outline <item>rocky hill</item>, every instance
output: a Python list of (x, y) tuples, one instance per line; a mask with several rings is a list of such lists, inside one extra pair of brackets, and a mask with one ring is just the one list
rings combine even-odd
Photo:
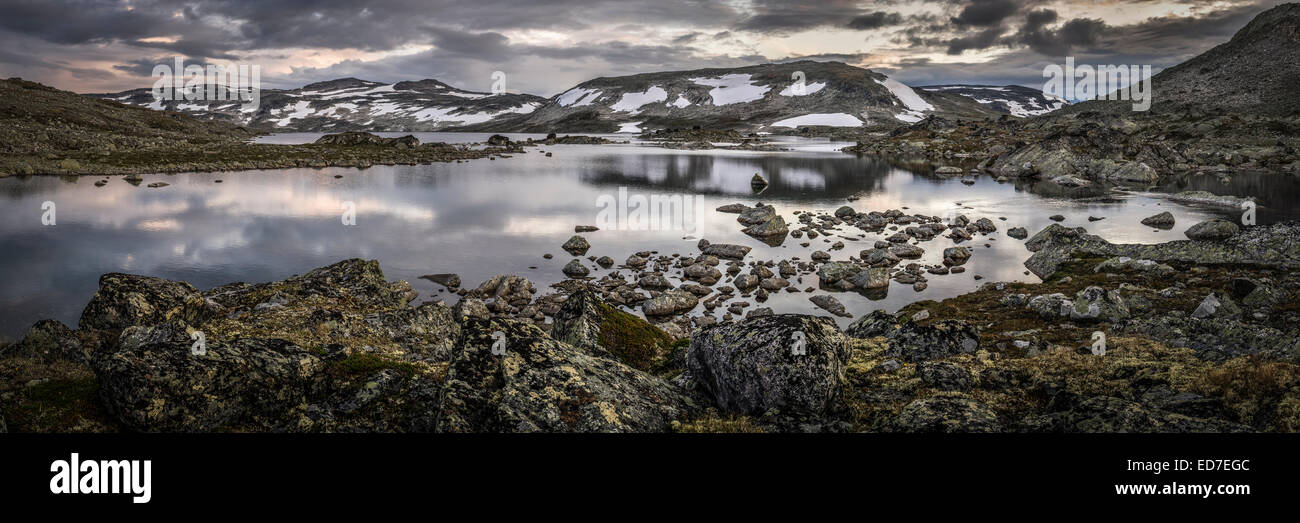
[(225, 100), (157, 100), (149, 88), (93, 96), (161, 110), (180, 111), (199, 118), (223, 121), (274, 132), (415, 131), (433, 131), (475, 124), (512, 121), (541, 107), (546, 99), (526, 94), (493, 94), (463, 90), (432, 79), (387, 84), (353, 78), (346, 78), (311, 84), (292, 90), (262, 89), (259, 107), (251, 111), (244, 110), (239, 103)]
[[(696, 127), (775, 131), (812, 126), (848, 127), (871, 126), (892, 127), (921, 120), (928, 115), (939, 114), (956, 118), (984, 118), (998, 114), (962, 96), (945, 93), (915, 90), (882, 74), (837, 62), (802, 61), (735, 68), (720, 68), (651, 73), (588, 80), (550, 99), (548, 103), (519, 122), (513, 131), (634, 132), (658, 129)], [(508, 130), (498, 125), (487, 124), (482, 129)], [(802, 74), (802, 88), (795, 79)]]
[[(1260, 14), (1235, 34), (1231, 40), (1181, 64), (1164, 70), (1153, 76), (1153, 103), (1151, 112), (1187, 111), (1224, 111), (1233, 113), (1272, 116), (1292, 116), (1300, 114), (1300, 2), (1281, 5)], [(1099, 100), (1076, 104), (1069, 112), (1094, 111), (1113, 112), (1130, 110), (1131, 102), (1119, 100)]]
[(1037, 116), (1057, 110), (1069, 105), (1068, 101), (1045, 93), (1039, 89), (1016, 85), (998, 86), (950, 84), (919, 87), (925, 91), (955, 94), (968, 97), (996, 112), (1021, 117)]

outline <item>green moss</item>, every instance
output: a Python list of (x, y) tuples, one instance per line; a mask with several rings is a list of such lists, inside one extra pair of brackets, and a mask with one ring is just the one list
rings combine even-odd
[(388, 359), (378, 355), (369, 353), (352, 354), (341, 360), (330, 363), (327, 368), (327, 373), (336, 378), (352, 378), (370, 375), (385, 369), (393, 369), (408, 376), (416, 372), (413, 363)]
[(636, 316), (602, 303), (599, 306), (601, 310), (600, 343), (627, 364), (640, 370), (653, 371), (663, 366), (675, 342), (673, 338), (655, 326)]

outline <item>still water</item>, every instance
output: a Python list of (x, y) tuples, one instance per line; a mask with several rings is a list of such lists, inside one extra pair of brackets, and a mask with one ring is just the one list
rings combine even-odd
[[(408, 280), (424, 299), (456, 300), (439, 285), (418, 278), (424, 274), (454, 272), (470, 287), (498, 273), (520, 274), (535, 282), (541, 295), (564, 277), (560, 269), (572, 258), (559, 248), (578, 225), (595, 225), (601, 196), (616, 197), (621, 187), (634, 195), (702, 195), (704, 211), (695, 230), (605, 230), (583, 234), (593, 245), (587, 256), (610, 256), (620, 263), (631, 253), (648, 250), (694, 256), (697, 239), (753, 246), (747, 261), (801, 258), (830, 245), (825, 239), (788, 239), (774, 247), (744, 235), (733, 214), (714, 213), (715, 206), (736, 202), (773, 204), (794, 229), (798, 210), (830, 212), (847, 203), (860, 211), (898, 209), (941, 217), (956, 208), (973, 220), (988, 216), (1000, 231), (965, 243), (975, 251), (964, 274), (929, 276), (929, 288), (921, 292), (894, 282), (885, 298), (872, 300), (854, 293), (835, 294), (856, 317), (881, 307), (891, 311), (917, 300), (945, 298), (970, 291), (984, 281), (1036, 281), (1022, 266), (1029, 254), (1022, 242), (1005, 236), (1005, 229), (1019, 225), (1034, 233), (1051, 223), (1049, 215), (1064, 214), (1066, 226), (1081, 226), (1112, 241), (1151, 243), (1182, 239), (1185, 229), (1216, 212), (1168, 202), (1158, 192), (1121, 194), (1099, 199), (1037, 196), (1028, 182), (1000, 183), (981, 175), (972, 186), (894, 165), (885, 160), (836, 152), (846, 144), (813, 139), (778, 138), (790, 152), (673, 151), (620, 137), (631, 144), (548, 146), (509, 158), (429, 165), (145, 175), (140, 187), (113, 176), (104, 188), (92, 185), (98, 178), (25, 177), (0, 179), (0, 272), (0, 336), (16, 340), (36, 320), (53, 317), (73, 327), (104, 272), (127, 272), (187, 281), (202, 290), (233, 281), (260, 282), (280, 279), (347, 258), (378, 259), (388, 278)], [(1260, 223), (1294, 218), (1299, 185), (1294, 177), (1238, 178), (1226, 183), (1214, 178), (1183, 181), (1160, 190), (1200, 189), (1261, 198)], [(844, 227), (846, 249), (831, 252), (833, 259), (844, 260), (892, 233), (872, 234)], [(807, 300), (810, 294), (781, 292), (764, 304), (779, 312), (822, 313)], [(1178, 219), (1176, 228), (1163, 232), (1138, 224), (1141, 218), (1169, 210)], [(473, 142), (485, 140), (487, 134), (415, 133), (422, 141)], [(949, 239), (941, 237), (920, 244), (926, 251), (922, 264), (938, 263)], [(298, 143), (315, 140), (315, 133), (265, 136), (263, 142)], [(749, 185), (753, 173), (761, 173), (772, 185), (756, 196)], [(56, 224), (42, 225), (44, 202), (56, 204)], [(356, 206), (355, 226), (342, 224), (346, 201)], [(816, 286), (815, 276), (804, 276), (798, 287)], [(597, 278), (609, 272), (587, 262)], [(171, 184), (160, 189), (145, 186), (159, 181)]]

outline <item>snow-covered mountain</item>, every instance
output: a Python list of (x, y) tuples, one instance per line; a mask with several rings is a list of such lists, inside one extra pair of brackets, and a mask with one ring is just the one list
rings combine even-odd
[(997, 116), (994, 112), (958, 95), (916, 90), (876, 72), (836, 62), (800, 61), (735, 68), (663, 72), (594, 79), (580, 84), (549, 99), (545, 105), (508, 127), (496, 122), (472, 127), (484, 130), (599, 132), (634, 132), (665, 128), (687, 128), (695, 126), (718, 129), (775, 130), (821, 125), (843, 127), (894, 126), (918, 121), (933, 113), (958, 118)]
[(1061, 98), (1049, 95), (1038, 89), (1016, 85), (998, 86), (953, 84), (951, 85), (937, 85), (920, 87), (920, 89), (930, 92), (940, 92), (965, 96), (997, 112), (1019, 117), (1036, 116), (1064, 108), (1069, 102)]
[(238, 101), (156, 100), (150, 88), (142, 88), (119, 93), (90, 95), (130, 104), (182, 112), (201, 118), (225, 121), (272, 131), (340, 132), (345, 131), (433, 131), (478, 124), (510, 122), (534, 111), (546, 103), (546, 99), (528, 94), (493, 94), (462, 90), (433, 79), (388, 84), (351, 78), (312, 84), (293, 90), (263, 89), (257, 110), (244, 110)]

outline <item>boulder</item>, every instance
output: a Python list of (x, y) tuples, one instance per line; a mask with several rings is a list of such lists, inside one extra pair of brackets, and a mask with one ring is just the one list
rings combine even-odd
[(1187, 230), (1185, 234), (1189, 239), (1196, 240), (1217, 241), (1226, 239), (1235, 235), (1240, 231), (1240, 227), (1236, 224), (1227, 220), (1217, 219), (1210, 219), (1194, 225)]
[[(490, 321), (472, 320), (465, 324), (463, 339), (449, 367), (436, 409), (435, 430), (441, 432), (476, 433), (529, 432), (666, 432), (672, 423), (695, 415), (698, 408), (681, 390), (662, 379), (642, 372), (613, 359), (593, 355), (551, 338), (531, 323), (496, 319)], [(502, 355), (492, 354), (498, 339), (504, 339)]]
[[(703, 391), (711, 397), (718, 408), (730, 412), (758, 415), (777, 408), (783, 415), (814, 416), (825, 414), (835, 408), (841, 396), (845, 367), (850, 354), (848, 341), (829, 318), (790, 314), (754, 316), (738, 323), (716, 325), (702, 329), (692, 340), (687, 357), (689, 371)], [(805, 354), (795, 354), (795, 348), (801, 348)]]

